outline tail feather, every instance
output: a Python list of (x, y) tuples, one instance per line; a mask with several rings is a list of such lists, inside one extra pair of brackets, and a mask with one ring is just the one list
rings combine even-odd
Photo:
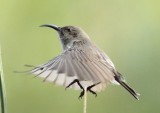
[(141, 95), (135, 91), (135, 90), (128, 86), (125, 82), (119, 81), (120, 84), (133, 96), (138, 100), (139, 100), (138, 96)]
[(114, 75), (115, 80), (125, 88), (135, 99), (139, 100), (139, 98), (140, 94), (136, 92), (136, 91), (126, 84), (122, 76), (118, 71), (116, 74), (115, 72), (115, 77)]

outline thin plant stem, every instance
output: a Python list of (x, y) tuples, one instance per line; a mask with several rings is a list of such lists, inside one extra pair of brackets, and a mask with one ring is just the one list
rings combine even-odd
[(1, 113), (6, 113), (6, 103), (5, 90), (4, 77), (3, 70), (2, 61), (1, 48), (0, 49), (0, 95), (1, 109)]
[(87, 113), (87, 88), (85, 88), (84, 95), (84, 108), (83, 113)]

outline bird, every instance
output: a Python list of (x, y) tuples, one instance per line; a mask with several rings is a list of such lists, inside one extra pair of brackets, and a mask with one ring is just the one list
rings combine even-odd
[(128, 91), (135, 99), (139, 100), (139, 96), (140, 94), (138, 93), (128, 85), (127, 84), (124, 78), (121, 73), (118, 72), (115, 67), (111, 60), (107, 55), (105, 52), (100, 49), (92, 42), (90, 38), (87, 34), (82, 28), (75, 26), (70, 26), (59, 27), (55, 25), (51, 24), (45, 24), (40, 26), (41, 27), (48, 27), (54, 29), (58, 33), (60, 41), (61, 41), (62, 49), (62, 53), (53, 58), (47, 62), (40, 65), (36, 66), (30, 70), (29, 69), (29, 73), (34, 74), (36, 78), (37, 77), (42, 77), (44, 82), (45, 81), (51, 82), (57, 85), (66, 87), (65, 88), (65, 89), (69, 88), (73, 88), (76, 90), (82, 90), (79, 96), (80, 99), (84, 96), (85, 90), (97, 96), (97, 92), (99, 92), (105, 90), (106, 86), (108, 86), (108, 84), (115, 84), (120, 85)]

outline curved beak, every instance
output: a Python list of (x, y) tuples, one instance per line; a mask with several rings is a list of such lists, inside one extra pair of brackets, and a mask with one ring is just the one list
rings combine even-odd
[(55, 25), (44, 24), (44, 25), (39, 26), (42, 27), (49, 27), (57, 31), (58, 32), (62, 31), (61, 30), (61, 28)]

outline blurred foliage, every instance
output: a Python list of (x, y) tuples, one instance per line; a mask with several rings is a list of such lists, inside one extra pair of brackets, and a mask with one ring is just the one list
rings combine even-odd
[(137, 90), (141, 94), (140, 101), (136, 101), (132, 96), (121, 87), (112, 85), (108, 86), (106, 90), (98, 94), (97, 98), (90, 94), (88, 100), (88, 113), (148, 113), (160, 113), (160, 97), (159, 99), (160, 92), (159, 88), (160, 84), (160, 68), (160, 13), (159, 0), (89, 0), (47, 0), (43, 1), (35, 0), (0, 0), (0, 39), (2, 47), (2, 55), (4, 66), (4, 70), (6, 86), (7, 100), (7, 109), (8, 113), (69, 113), (73, 112), (82, 113), (83, 101), (78, 99), (79, 91), (69, 90), (65, 91), (63, 87), (59, 87), (55, 86), (51, 83), (43, 83), (41, 79), (33, 79), (33, 77), (28, 75), (12, 73), (15, 70), (21, 71), (30, 69), (23, 66), (25, 64), (38, 65), (47, 61), (61, 52), (61, 47), (56, 32), (50, 29), (44, 28), (40, 28), (37, 26), (44, 24), (55, 24), (59, 26), (74, 25), (82, 27), (89, 35), (94, 42), (108, 54), (118, 69), (126, 78), (129, 84)]

